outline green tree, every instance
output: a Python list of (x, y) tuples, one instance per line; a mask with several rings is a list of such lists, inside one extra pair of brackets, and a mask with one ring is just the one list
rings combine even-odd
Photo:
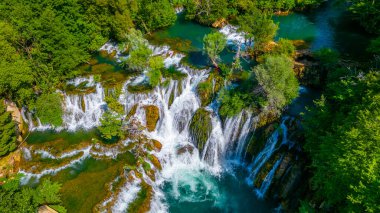
[(49, 94), (43, 94), (39, 97), (38, 97), (36, 102), (34, 106), (35, 108), (37, 117), (39, 118), (42, 124), (50, 124), (57, 127), (57, 126), (61, 126), (63, 121), (62, 116), (63, 116), (63, 112), (60, 94), (56, 93), (53, 93)]
[(275, 47), (273, 51), (274, 54), (282, 55), (282, 54), (287, 56), (289, 57), (293, 57), (295, 54), (296, 49), (295, 48), (291, 40), (280, 38)]
[(240, 112), (245, 108), (248, 107), (250, 103), (249, 99), (250, 99), (248, 94), (246, 94), (234, 91), (223, 90), (219, 95), (218, 99), (221, 105), (221, 106), (219, 110), (219, 114), (223, 117), (231, 117), (236, 115)]
[(376, 72), (371, 72), (365, 75), (351, 76), (344, 74), (345, 78), (340, 78), (329, 83), (325, 94), (305, 116), (304, 126), (306, 131), (306, 139), (305, 150), (311, 155), (313, 172), (312, 185), (315, 192), (314, 197), (329, 206), (344, 212), (379, 212), (380, 188), (380, 140), (379, 135), (380, 101), (380, 74)]
[(149, 33), (154, 30), (170, 26), (175, 23), (177, 17), (174, 8), (170, 3), (169, 0), (157, 0), (153, 1), (149, 0), (141, 0), (139, 12), (137, 16), (136, 16), (139, 26), (147, 32)]
[(151, 56), (152, 52), (152, 50), (147, 46), (145, 45), (141, 45), (131, 51), (129, 56), (124, 62), (130, 69), (138, 71), (141, 71), (148, 67), (149, 63), (149, 57)]
[(229, 1), (225, 0), (205, 0), (197, 1), (189, 0), (191, 1), (187, 1), (185, 5), (186, 9), (186, 18), (189, 19), (194, 19), (200, 23), (203, 24), (207, 25), (211, 25), (216, 21), (224, 18), (228, 18), (229, 15), (235, 13), (236, 11), (237, 10), (230, 6)]
[(368, 51), (376, 55), (380, 55), (380, 37), (377, 38), (372, 40), (369, 47), (368, 47), (367, 51)]
[(350, 3), (349, 9), (354, 16), (354, 18), (360, 22), (361, 24), (368, 32), (375, 33), (379, 34), (380, 32), (379, 25), (380, 27), (380, 3), (379, 1), (357, 0), (353, 0), (349, 1), (346, 1)]
[(153, 87), (157, 86), (161, 81), (162, 75), (161, 70), (165, 69), (164, 68), (164, 62), (162, 57), (160, 56), (154, 56), (149, 59), (149, 69), (150, 69), (147, 74), (147, 75), (149, 79), (149, 84)]
[(254, 8), (247, 13), (243, 15), (238, 17), (238, 22), (240, 27), (239, 30), (246, 33), (246, 37), (250, 43), (254, 40), (254, 50), (258, 51), (262, 50), (266, 43), (273, 40), (273, 39), (276, 34), (278, 27), (278, 25), (274, 23), (269, 12), (263, 12), (258, 9)]
[(224, 35), (218, 32), (214, 32), (207, 35), (203, 38), (203, 48), (205, 52), (209, 57), (212, 63), (215, 67), (218, 67), (219, 54), (222, 52), (226, 45), (226, 39)]
[(4, 100), (0, 100), (0, 157), (1, 157), (16, 149), (17, 147), (16, 126), (13, 120), (12, 119), (11, 113), (6, 111), (6, 108), (4, 104)]
[(123, 138), (124, 136), (124, 132), (122, 128), (123, 124), (123, 122), (121, 118), (118, 114), (108, 111), (103, 114), (103, 116), (100, 121), (102, 125), (98, 126), (99, 133), (101, 133), (101, 137), (108, 140), (116, 138), (116, 139)]
[(295, 98), (298, 96), (299, 85), (292, 68), (293, 68), (293, 64), (291, 60), (285, 56), (278, 55), (280, 56), (274, 55), (276, 56), (265, 56), (264, 63), (255, 67), (253, 71), (259, 84), (265, 93), (269, 102), (269, 106), (274, 106), (278, 108), (281, 108), (290, 103)]
[(65, 208), (61, 204), (61, 199), (59, 193), (61, 186), (59, 183), (53, 182), (47, 179), (42, 181), (36, 188), (32, 188), (27, 186), (21, 186), (20, 181), (21, 175), (7, 179), (2, 179), (3, 184), (0, 187), (0, 211), (5, 213), (18, 212), (36, 212), (38, 207), (42, 205), (50, 205), (55, 208), (60, 210), (60, 212), (66, 212)]

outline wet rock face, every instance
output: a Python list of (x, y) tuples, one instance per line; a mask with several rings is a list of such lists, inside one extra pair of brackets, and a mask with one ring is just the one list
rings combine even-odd
[(157, 122), (158, 122), (160, 116), (159, 113), (159, 108), (157, 106), (151, 105), (149, 105), (144, 107), (146, 114), (146, 126), (148, 130), (149, 131), (151, 132), (155, 130)]
[(200, 153), (202, 153), (204, 146), (208, 139), (211, 133), (212, 129), (212, 123), (210, 115), (211, 113), (203, 108), (199, 108), (195, 113), (190, 122), (189, 130), (190, 132), (191, 139), (193, 143), (198, 149)]
[(194, 147), (190, 145), (186, 145), (184, 146), (183, 146), (179, 148), (178, 147), (177, 154), (177, 155), (181, 155), (187, 153), (188, 153), (192, 154), (194, 150)]
[(275, 124), (268, 125), (259, 129), (256, 133), (251, 144), (253, 146), (248, 148), (250, 153), (253, 157), (257, 156), (262, 148), (253, 148), (258, 146), (262, 147), (266, 144), (269, 137), (276, 131), (280, 131), (279, 133), (277, 147), (272, 155), (260, 169), (256, 177), (253, 181), (253, 185), (257, 190), (261, 189), (272, 170), (275, 169), (269, 188), (263, 196), (267, 198), (271, 198), (276, 200), (281, 203), (283, 208), (290, 212), (297, 211), (299, 204), (299, 200), (303, 198), (309, 189), (308, 180), (308, 175), (306, 167), (308, 159), (301, 149), (304, 139), (302, 135), (302, 129), (300, 123), (300, 121), (294, 118), (288, 118), (277, 125)]

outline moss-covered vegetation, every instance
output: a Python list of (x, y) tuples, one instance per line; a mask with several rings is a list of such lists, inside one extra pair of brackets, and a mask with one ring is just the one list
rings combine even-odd
[(144, 106), (146, 118), (146, 126), (149, 132), (150, 131), (154, 131), (156, 127), (156, 125), (160, 117), (159, 110), (159, 108), (157, 106), (153, 105), (147, 105), (149, 106)]
[(211, 113), (203, 108), (201, 108), (196, 111), (191, 120), (189, 128), (190, 134), (192, 141), (197, 148), (202, 153), (203, 148), (209, 137), (211, 133), (212, 129), (212, 124), (210, 115)]
[(215, 70), (209, 74), (208, 78), (204, 81), (199, 83), (197, 87), (197, 92), (201, 101), (201, 106), (204, 107), (210, 104), (212, 101), (216, 96), (219, 91), (224, 85), (224, 79), (219, 75), (217, 70)]
[(186, 77), (187, 75), (187, 74), (182, 72), (178, 70), (177, 70), (175, 66), (171, 66), (171, 67), (163, 69), (162, 74), (164, 78), (169, 78), (173, 80), (180, 80)]
[(148, 212), (150, 209), (150, 205), (153, 193), (153, 187), (143, 181), (140, 185), (141, 185), (141, 189), (138, 193), (136, 198), (133, 202), (129, 204), (128, 209), (127, 211), (131, 213), (141, 213)]

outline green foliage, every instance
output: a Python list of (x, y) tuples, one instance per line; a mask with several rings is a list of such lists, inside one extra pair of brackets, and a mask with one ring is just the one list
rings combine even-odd
[(292, 61), (285, 56), (268, 56), (264, 58), (264, 63), (259, 65), (254, 68), (254, 72), (256, 76), (257, 81), (264, 91), (269, 102), (269, 106), (274, 106), (280, 109), (291, 102), (295, 98), (298, 96), (298, 91), (299, 85), (292, 68), (293, 68)]
[(156, 87), (161, 81), (162, 76), (161, 71), (156, 69), (154, 69), (150, 70), (147, 74), (147, 75), (149, 79), (149, 83), (152, 87)]
[(214, 66), (218, 67), (217, 63), (219, 59), (219, 55), (223, 50), (225, 48), (226, 44), (227, 41), (225, 36), (221, 33), (219, 32), (215, 32), (207, 35), (203, 38), (203, 48), (206, 54), (208, 55)]
[(171, 4), (170, 4), (169, 0), (157, 0), (153, 1), (149, 0), (141, 0), (140, 5), (139, 3), (140, 8), (138, 13), (136, 17), (138, 25), (142, 27), (148, 33), (154, 30), (170, 26), (174, 24), (176, 20), (176, 16), (175, 11)]
[(187, 74), (182, 72), (178, 70), (177, 70), (175, 66), (172, 66), (166, 69), (163, 69), (162, 72), (163, 77), (168, 78), (170, 78), (174, 80), (180, 80), (186, 77), (187, 75)]
[(238, 22), (240, 26), (239, 30), (246, 33), (246, 38), (255, 42), (254, 47), (257, 50), (261, 50), (266, 43), (273, 40), (278, 28), (278, 25), (274, 23), (271, 17), (271, 14), (267, 12), (263, 12), (258, 9), (254, 8), (247, 13), (238, 17)]
[(379, 136), (380, 128), (379, 124), (380, 112), (380, 74), (376, 72), (371, 72), (363, 76), (347, 76), (343, 79), (338, 78), (334, 81), (329, 82), (325, 96), (315, 103), (316, 107), (312, 109), (306, 114), (304, 124), (306, 132), (306, 151), (310, 153), (314, 174), (312, 178), (312, 187), (316, 191), (315, 198), (321, 201), (326, 201), (327, 206), (332, 206), (344, 212), (379, 212), (380, 188), (380, 140)]
[(196, 111), (191, 120), (190, 123), (189, 129), (192, 141), (198, 149), (202, 153), (203, 148), (209, 137), (211, 133), (212, 129), (212, 124), (210, 114), (211, 113), (203, 108), (201, 108)]
[(331, 68), (335, 66), (338, 63), (339, 59), (339, 53), (329, 48), (322, 48), (314, 53), (314, 55), (320, 62), (323, 67), (327, 68)]
[(130, 53), (129, 57), (125, 60), (125, 64), (131, 69), (141, 71), (146, 68), (149, 64), (149, 58), (152, 53), (152, 50), (146, 45), (140, 45), (135, 49), (133, 49)]
[(354, 16), (368, 32), (380, 34), (380, 2), (376, 1), (358, 0), (352, 0), (350, 1), (346, 1), (350, 3), (350, 5), (349, 9)]
[[(220, 64), (219, 68), (220, 70), (220, 74), (223, 78), (228, 79), (231, 77), (233, 69), (232, 71), (232, 68), (231, 68), (225, 64)], [(237, 61), (236, 63), (238, 63)]]
[(31, 188), (27, 186), (20, 186), (20, 180), (21, 176), (20, 175), (10, 179), (5, 179), (5, 183), (0, 186), (0, 211), (5, 213), (16, 212), (36, 212), (38, 207), (42, 205), (48, 205), (52, 204), (59, 208), (61, 212), (65, 212), (65, 208), (62, 206), (60, 206), (61, 200), (59, 193), (61, 187), (60, 183), (52, 182), (49, 180), (44, 180), (35, 188)]
[(0, 99), (0, 157), (1, 157), (16, 149), (17, 148), (16, 127), (15, 123), (13, 122), (11, 113), (6, 111), (6, 108), (4, 104), (4, 101)]
[(380, 37), (377, 38), (372, 40), (369, 47), (368, 47), (367, 51), (368, 51), (376, 55), (380, 55)]
[(108, 111), (106, 111), (103, 115), (100, 121), (101, 125), (97, 127), (101, 135), (101, 137), (108, 140), (115, 139), (123, 138), (124, 136), (124, 132), (122, 128), (123, 124), (123, 122), (119, 115), (115, 113)]
[(121, 88), (115, 88), (115, 90), (110, 94), (105, 97), (105, 101), (107, 104), (107, 105), (109, 108), (117, 113), (122, 114), (124, 113), (124, 107), (123, 105), (119, 103), (118, 99), (121, 94)]
[(293, 57), (295, 54), (296, 49), (295, 48), (291, 40), (280, 38), (277, 44), (277, 45), (272, 52), (274, 54), (281, 55), (285, 55), (289, 57)]
[(219, 110), (219, 114), (223, 117), (231, 117), (236, 115), (242, 111), (245, 108), (249, 106), (251, 101), (250, 100), (249, 94), (245, 93), (238, 92), (237, 90), (223, 90), (219, 95), (218, 99), (221, 105), (220, 109)]
[(58, 126), (62, 125), (63, 120), (62, 119), (63, 111), (62, 107), (60, 94), (56, 93), (52, 93), (50, 94), (43, 94), (39, 97), (38, 98), (34, 106), (35, 108), (37, 117), (39, 118), (42, 124), (50, 124), (54, 126)]
[(231, 13), (233, 13), (234, 8), (229, 7), (229, 2), (226, 0), (218, 0), (198, 1), (190, 0), (185, 4), (186, 10), (186, 18), (189, 19), (194, 19), (202, 24), (209, 25), (210, 25), (216, 21), (223, 18), (227, 18)]

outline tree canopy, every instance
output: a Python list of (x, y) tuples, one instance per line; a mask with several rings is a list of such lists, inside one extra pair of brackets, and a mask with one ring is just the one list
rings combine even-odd
[(226, 41), (226, 37), (223, 34), (219, 32), (214, 32), (216, 33), (211, 33), (207, 35), (203, 38), (203, 44), (204, 42), (203, 48), (205, 52), (208, 56), (212, 62), (215, 67), (218, 67), (219, 54), (222, 52), (226, 45), (227, 39)]
[(264, 63), (259, 65), (254, 68), (254, 72), (257, 80), (260, 86), (261, 86), (265, 93), (269, 102), (270, 106), (276, 106), (277, 108), (281, 108), (290, 103), (295, 98), (298, 96), (298, 92), (299, 86), (298, 82), (293, 71), (293, 65), (291, 60), (285, 56), (281, 55), (276, 55), (272, 56), (270, 55), (265, 57)]
[(1, 157), (16, 149), (17, 147), (16, 126), (13, 120), (12, 119), (11, 113), (6, 111), (6, 108), (4, 104), (4, 100), (0, 100), (0, 157)]

